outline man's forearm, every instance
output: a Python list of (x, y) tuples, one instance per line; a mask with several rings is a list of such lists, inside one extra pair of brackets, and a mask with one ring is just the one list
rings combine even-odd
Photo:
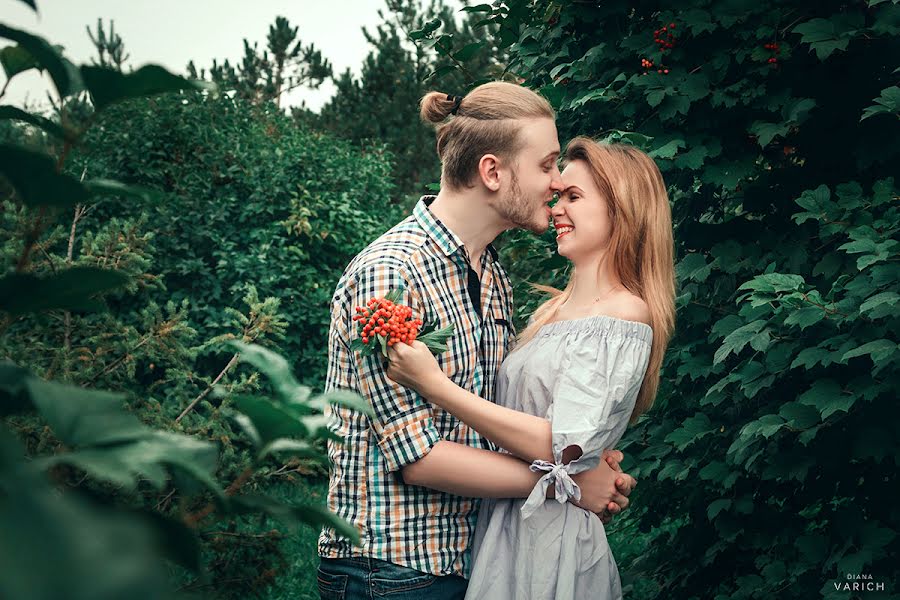
[[(544, 473), (534, 473), (529, 469), (529, 465), (513, 456), (467, 446), (442, 439), (434, 445), (428, 454), (418, 461), (404, 467), (402, 473), (406, 483), (425, 487), (466, 497), (489, 498), (526, 498)], [(552, 485), (547, 496), (552, 497)]]

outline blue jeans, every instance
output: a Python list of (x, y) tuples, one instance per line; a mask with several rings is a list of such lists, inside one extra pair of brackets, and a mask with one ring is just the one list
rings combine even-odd
[(456, 575), (437, 576), (385, 561), (366, 557), (337, 558), (321, 558), (317, 573), (318, 587), (322, 600), (373, 600), (383, 598), (394, 600), (463, 600), (467, 586), (467, 579)]

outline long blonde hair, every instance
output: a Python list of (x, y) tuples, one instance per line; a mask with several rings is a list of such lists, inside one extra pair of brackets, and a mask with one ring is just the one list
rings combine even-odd
[(498, 81), (483, 84), (473, 89), (457, 104), (456, 98), (445, 93), (433, 91), (426, 94), (420, 101), (420, 113), (422, 120), (435, 125), (437, 132), (437, 151), (442, 163), (441, 186), (457, 190), (471, 186), (481, 157), (487, 154), (494, 154), (501, 158), (512, 160), (525, 142), (519, 134), (522, 126), (518, 119), (543, 118), (555, 119), (555, 113), (547, 100), (532, 90), (512, 83)]
[[(608, 250), (616, 272), (627, 289), (644, 300), (649, 308), (653, 339), (648, 367), (630, 420), (633, 424), (639, 416), (650, 409), (657, 394), (663, 357), (675, 327), (675, 304), (674, 245), (670, 206), (662, 175), (653, 160), (646, 154), (631, 145), (599, 143), (584, 136), (570, 141), (565, 154), (565, 162), (583, 161), (589, 169), (594, 180), (609, 206), (612, 232)], [(530, 323), (519, 336), (515, 347), (520, 348), (534, 337), (538, 330), (553, 319), (559, 308), (571, 295), (575, 280), (574, 271), (564, 291), (541, 285), (533, 286), (538, 290), (550, 293), (552, 297), (538, 307)]]

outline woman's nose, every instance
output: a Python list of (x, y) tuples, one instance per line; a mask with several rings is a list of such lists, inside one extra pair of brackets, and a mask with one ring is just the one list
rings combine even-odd
[(555, 203), (551, 208), (551, 215), (555, 218), (563, 216), (566, 213), (563, 207), (563, 203), (561, 199), (557, 199)]

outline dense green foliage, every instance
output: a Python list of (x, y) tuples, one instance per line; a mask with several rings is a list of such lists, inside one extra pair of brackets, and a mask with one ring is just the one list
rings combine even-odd
[[(628, 515), (611, 528), (614, 546), (638, 535), (637, 553), (619, 558), (635, 597), (659, 598), (848, 597), (833, 587), (860, 573), (886, 584), (885, 598), (898, 579), (900, 514), (895, 502), (900, 441), (895, 385), (898, 378), (899, 220), (896, 176), (900, 145), (896, 64), (900, 42), (900, 6), (887, 2), (858, 3), (711, 1), (674, 4), (607, 2), (597, 6), (573, 0), (530, 4), (500, 2), (472, 9), (516, 33), (511, 69), (549, 97), (558, 111), (561, 139), (583, 134), (640, 145), (656, 158), (669, 185), (676, 231), (679, 288), (677, 331), (666, 360), (661, 391), (655, 408), (628, 433), (622, 447), (630, 459), (625, 468), (641, 481)], [(509, 240), (503, 253), (519, 283), (519, 315), (528, 315), (540, 300), (520, 284), (566, 280), (561, 261), (551, 253), (551, 243), (519, 235)]]
[[(391, 190), (388, 157), (379, 151), (361, 153), (333, 137), (302, 128), (272, 105), (193, 91), (205, 88), (152, 65), (130, 72), (121, 72), (122, 41), (99, 26), (95, 40), (100, 56), (93, 66), (75, 67), (43, 39), (3, 26), (0, 33), (18, 43), (0, 54), (8, 78), (39, 65), (53, 73), (59, 98), (56, 118), (48, 119), (11, 106), (2, 106), (0, 254), (5, 269), (0, 280), (0, 416), (0, 519), (2, 523), (0, 595), (11, 598), (60, 598), (170, 597), (173, 582), (185, 592), (238, 597), (263, 593), (280, 575), (299, 573), (281, 554), (291, 538), (273, 527), (273, 517), (296, 534), (297, 525), (306, 523), (313, 538), (323, 522), (355, 534), (323, 509), (321, 491), (285, 484), (326, 468), (321, 441), (328, 436), (321, 413), (327, 402), (351, 403), (368, 411), (349, 395), (314, 396), (292, 373), (317, 386), (322, 381), (330, 292), (347, 261), (397, 216), (381, 207)], [(310, 593), (302, 578), (285, 589)], [(279, 348), (284, 357), (256, 344)]]

